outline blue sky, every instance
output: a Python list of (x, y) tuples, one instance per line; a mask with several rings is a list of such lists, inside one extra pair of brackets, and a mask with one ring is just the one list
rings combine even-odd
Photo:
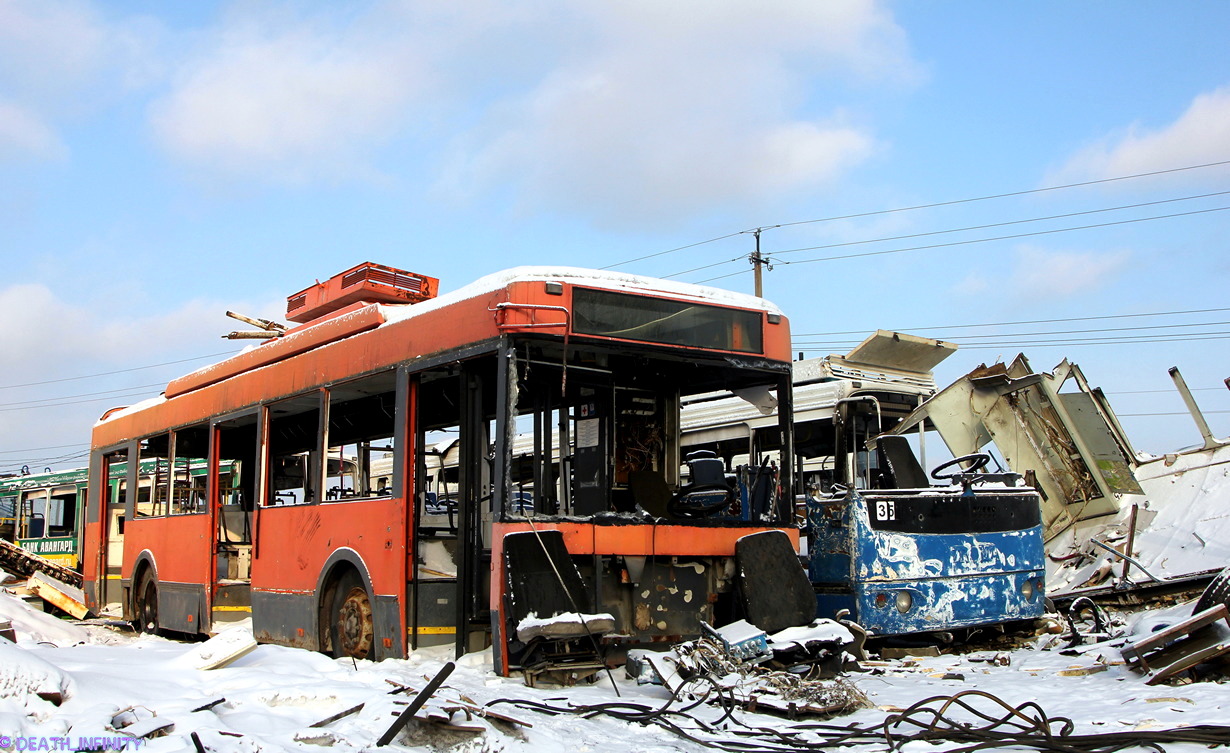
[[(809, 2), (525, 2), (181, 3), (0, 0), (0, 353), (0, 472), (78, 462), (93, 422), (105, 409), (157, 393), (167, 380), (228, 351), (226, 308), (278, 318), (286, 295), (366, 259), (437, 276), (444, 291), (520, 263), (603, 267), (751, 291), (751, 228), (764, 227), (765, 293), (791, 316), (799, 352), (841, 352), (878, 327), (962, 342), (937, 375), (943, 384), (980, 364), (1024, 353), (1046, 370), (1067, 356), (1108, 392), (1139, 450), (1168, 452), (1198, 440), (1190, 419), (1183, 412), (1165, 369), (1180, 365), (1218, 436), (1230, 434), (1227, 349), (1230, 309), (1229, 212), (1230, 166), (1184, 168), (1230, 160), (1230, 3)], [(1025, 191), (1016, 196), (907, 211), (884, 211)], [(1050, 191), (1036, 189), (1158, 172), (1166, 174)], [(1065, 320), (1016, 326), (952, 326)]]

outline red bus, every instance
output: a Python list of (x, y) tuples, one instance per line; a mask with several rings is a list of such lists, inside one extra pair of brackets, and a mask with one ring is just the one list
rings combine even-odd
[[(776, 394), (780, 424), (771, 449), (791, 458), (790, 341), (787, 319), (759, 297), (593, 270), (525, 267), (494, 275), (438, 298), (434, 279), (368, 262), (288, 298), (288, 318), (299, 325), (235, 356), (174, 380), (159, 398), (103, 415), (93, 431), (83, 559), (86, 599), (94, 608), (117, 604), (140, 629), (204, 633), (250, 615), (257, 640), (363, 658), (401, 657), (419, 646), (452, 642), (459, 654), (494, 642), (497, 670), (506, 673), (528, 660), (517, 629), (526, 616), (551, 617), (529, 597), (514, 594), (521, 571), (509, 572), (505, 538), (523, 531), (564, 543), (568, 571), (583, 583), (567, 596), (613, 618), (606, 644), (641, 644), (698, 634), (700, 621), (720, 621), (736, 591), (732, 560), (736, 539), (761, 530), (785, 530), (797, 547), (788, 494), (755, 512), (732, 505), (695, 511), (679, 505), (689, 467), (680, 453), (680, 402), (707, 393)], [(118, 485), (100, 483), (122, 461), (130, 472)], [(776, 479), (780, 489), (792, 489), (789, 466)]]

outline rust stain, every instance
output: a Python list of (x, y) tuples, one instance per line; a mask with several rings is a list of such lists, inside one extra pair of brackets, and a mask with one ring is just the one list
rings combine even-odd
[(650, 613), (650, 608), (648, 604), (642, 603), (636, 605), (634, 610), (633, 625), (639, 631), (643, 631), (648, 629), (652, 623)]

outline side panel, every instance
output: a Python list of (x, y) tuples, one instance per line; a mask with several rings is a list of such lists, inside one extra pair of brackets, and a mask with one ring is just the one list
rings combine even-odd
[[(336, 566), (354, 567), (357, 560), (366, 571), (376, 628), (377, 658), (404, 655), (405, 640), (401, 625), (403, 610), (401, 605), (406, 583), (406, 519), (404, 498), (386, 498), (283, 507), (264, 507), (258, 513), (257, 552), (252, 565), (252, 599), (254, 630), (259, 641), (319, 649), (319, 587)], [(337, 557), (338, 551), (353, 550), (353, 558)]]
[[(126, 524), (122, 573), (125, 584), (131, 589), (138, 574), (138, 557), (144, 552), (151, 552), (157, 565), (159, 622), (164, 628), (186, 632), (203, 632), (209, 630), (205, 601), (206, 585), (210, 583), (209, 562), (213, 539), (209, 514), (197, 513), (153, 518), (135, 517)], [(133, 599), (127, 598), (124, 604), (125, 616), (131, 617)]]

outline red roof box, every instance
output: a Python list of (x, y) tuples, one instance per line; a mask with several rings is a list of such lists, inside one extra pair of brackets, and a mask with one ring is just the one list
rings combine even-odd
[(434, 298), (438, 291), (438, 279), (372, 263), (366, 262), (288, 297), (287, 302), (287, 320), (302, 324), (310, 322), (357, 302), (376, 303), (416, 303)]

